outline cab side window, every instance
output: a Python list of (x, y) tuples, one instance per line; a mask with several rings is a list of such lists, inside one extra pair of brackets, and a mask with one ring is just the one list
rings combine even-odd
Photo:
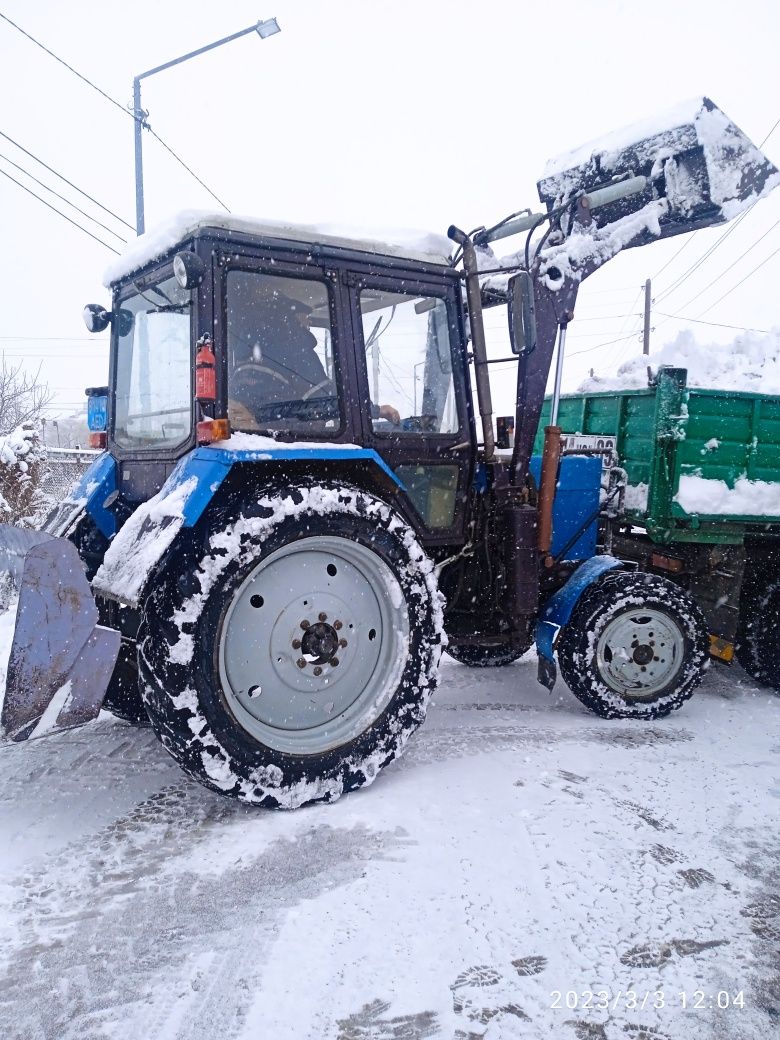
[(362, 288), (359, 297), (373, 427), (376, 434), (452, 434), (458, 432), (459, 424), (453, 384), (450, 327), (446, 301), (439, 297), (389, 291), (382, 289)]
[(331, 305), (329, 290), (325, 282), (309, 279), (277, 276), (255, 271), (229, 270), (226, 284), (226, 343), (228, 362), (228, 413), (233, 429), (246, 431), (323, 430), (335, 431), (342, 425), (333, 352)]

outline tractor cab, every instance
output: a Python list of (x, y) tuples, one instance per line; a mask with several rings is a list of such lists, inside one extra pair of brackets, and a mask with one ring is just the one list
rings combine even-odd
[(280, 444), (306, 443), (311, 451), (355, 444), (377, 457), (376, 479), (382, 479), (382, 465), (392, 472), (400, 509), (427, 544), (451, 544), (463, 538), (467, 492), (473, 477), (474, 435), (467, 369), (459, 275), (450, 264), (448, 240), (435, 236), (394, 244), (323, 233), (312, 228), (275, 226), (221, 215), (181, 221), (163, 241), (176, 243), (156, 257), (154, 244), (108, 272), (114, 300), (110, 313), (92, 305), (84, 311), (91, 329), (111, 327), (112, 357), (105, 429), (95, 431), (118, 465), (120, 494), (132, 507), (158, 491), (179, 459), (201, 445), (253, 444), (242, 435), (270, 438)]

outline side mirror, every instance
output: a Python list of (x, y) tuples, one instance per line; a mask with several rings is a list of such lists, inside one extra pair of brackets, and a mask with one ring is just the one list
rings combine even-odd
[(526, 271), (521, 271), (510, 278), (508, 285), (509, 294), (508, 307), (509, 333), (512, 352), (519, 356), (529, 355), (535, 348), (537, 343), (537, 335), (533, 281), (531, 275)]
[(92, 333), (99, 333), (104, 331), (110, 323), (111, 319), (111, 313), (102, 306), (98, 304), (87, 304), (83, 309), (83, 317), (87, 330)]
[(182, 252), (175, 255), (173, 261), (173, 270), (177, 283), (184, 289), (193, 289), (200, 285), (206, 273), (206, 266), (203, 260), (193, 252)]

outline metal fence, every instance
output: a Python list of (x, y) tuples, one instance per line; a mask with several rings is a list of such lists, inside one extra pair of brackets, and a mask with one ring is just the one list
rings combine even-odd
[(65, 498), (73, 485), (86, 471), (100, 452), (95, 450), (75, 448), (76, 449), (47, 447), (46, 475), (42, 484), (42, 489), (47, 499), (59, 501)]

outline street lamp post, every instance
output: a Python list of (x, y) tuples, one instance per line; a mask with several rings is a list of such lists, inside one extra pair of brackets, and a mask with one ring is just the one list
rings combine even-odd
[(257, 23), (240, 31), (190, 52), (136, 76), (133, 81), (133, 111), (135, 126), (135, 174), (136, 196), (136, 228), (138, 236), (143, 234), (145, 229), (142, 158), (142, 131), (147, 114), (141, 108), (141, 80), (201, 54), (256, 31), (262, 40), (281, 31), (275, 17)]

